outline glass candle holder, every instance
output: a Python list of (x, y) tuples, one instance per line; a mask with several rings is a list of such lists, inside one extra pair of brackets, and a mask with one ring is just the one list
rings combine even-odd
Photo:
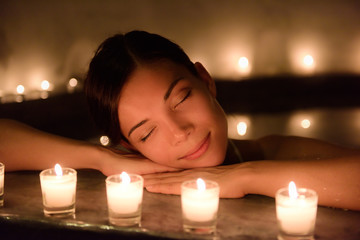
[(216, 182), (207, 180), (198, 179), (183, 182), (181, 186), (181, 201), (182, 209), (183, 227), (185, 232), (195, 233), (200, 234), (210, 234), (216, 232), (217, 216), (219, 201), (219, 186)]
[(0, 163), (0, 206), (1, 208), (4, 204), (4, 179), (5, 165), (2, 163)]
[(77, 173), (74, 169), (68, 168), (63, 168), (61, 176), (57, 175), (55, 168), (43, 170), (40, 174), (40, 180), (42, 193), (43, 205), (43, 209), (45, 216), (63, 217), (75, 214), (76, 184), (77, 184)]
[(276, 194), (276, 212), (279, 231), (278, 239), (281, 240), (307, 240), (314, 239), (314, 234), (317, 210), (318, 197), (316, 192), (310, 189), (302, 188), (295, 190), (297, 194), (297, 197), (290, 197), (288, 188), (283, 188), (278, 190)]
[(142, 206), (143, 192), (143, 179), (140, 175), (134, 174), (128, 174), (124, 172), (121, 174), (112, 175), (106, 178), (106, 186), (109, 221), (110, 223), (119, 226), (133, 226), (140, 225), (141, 219)]

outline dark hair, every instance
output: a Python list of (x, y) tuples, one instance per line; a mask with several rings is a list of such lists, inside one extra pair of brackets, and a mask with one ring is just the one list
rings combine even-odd
[(104, 132), (111, 140), (113, 144), (118, 144), (121, 139), (128, 141), (121, 133), (118, 115), (118, 105), (120, 92), (124, 84), (130, 75), (139, 65), (149, 63), (160, 60), (166, 59), (185, 66), (191, 73), (196, 74), (194, 65), (184, 51), (178, 45), (159, 35), (150, 33), (143, 31), (132, 31), (125, 34), (117, 34), (105, 40), (98, 48), (89, 66), (89, 70), (85, 82), (84, 89), (88, 102), (90, 112), (93, 117), (98, 128)]

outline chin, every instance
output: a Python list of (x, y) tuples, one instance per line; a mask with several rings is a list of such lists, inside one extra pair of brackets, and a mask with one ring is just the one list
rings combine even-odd
[(216, 154), (210, 154), (212, 153), (206, 154), (208, 156), (204, 156), (200, 157), (201, 158), (187, 163), (185, 168), (195, 168), (208, 167), (212, 167), (220, 165), (224, 162), (225, 156), (225, 150), (223, 154), (222, 153), (217, 151)]

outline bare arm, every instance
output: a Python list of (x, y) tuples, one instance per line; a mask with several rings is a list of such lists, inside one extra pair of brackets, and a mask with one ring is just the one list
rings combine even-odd
[[(305, 187), (314, 189), (319, 195), (319, 204), (329, 206), (360, 210), (360, 152), (356, 149), (349, 149), (312, 139), (297, 137), (270, 136), (257, 141), (239, 142), (236, 144), (247, 159), (260, 161), (252, 161), (240, 164), (188, 170), (177, 173), (155, 174), (151, 174), (145, 178), (145, 184), (149, 191), (178, 194), (180, 191), (180, 183), (186, 179), (201, 177), (207, 178), (215, 180), (220, 184), (221, 190), (221, 197), (242, 197), (247, 194), (259, 194), (273, 197), (278, 189), (287, 186), (290, 181), (294, 180), (298, 187)], [(264, 158), (272, 160), (261, 160)], [(246, 147), (246, 149), (241, 149), (241, 147)]]
[[(360, 156), (354, 156), (350, 157), (343, 157), (321, 160), (306, 160), (284, 161), (278, 160), (250, 162), (245, 166), (247, 174), (243, 181), (247, 183), (246, 186), (241, 185), (244, 189), (244, 194), (260, 194), (274, 197), (275, 193), (279, 188), (287, 186), (290, 181), (294, 181), (298, 187), (304, 187), (313, 189), (319, 194), (319, 204), (322, 205), (360, 210)], [(245, 169), (239, 169), (240, 172)]]
[(106, 175), (117, 173), (124, 171), (129, 171), (143, 174), (147, 173), (171, 170), (170, 168), (156, 164), (140, 157), (136, 158), (131, 158), (117, 154), (103, 147), (83, 141), (79, 141), (50, 134), (40, 131), (21, 123), (11, 120), (0, 119), (0, 161), (4, 163), (6, 171), (27, 170), (40, 170), (53, 167), (57, 163), (65, 167), (69, 167), (77, 169), (86, 168), (96, 169), (101, 171)]

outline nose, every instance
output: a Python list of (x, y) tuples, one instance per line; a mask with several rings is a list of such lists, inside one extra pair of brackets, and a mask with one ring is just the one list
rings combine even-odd
[(169, 130), (170, 140), (173, 145), (177, 145), (181, 143), (182, 142), (186, 141), (191, 134), (193, 130), (193, 126), (190, 122), (178, 117), (174, 116), (170, 117), (169, 116), (169, 120), (167, 124)]

